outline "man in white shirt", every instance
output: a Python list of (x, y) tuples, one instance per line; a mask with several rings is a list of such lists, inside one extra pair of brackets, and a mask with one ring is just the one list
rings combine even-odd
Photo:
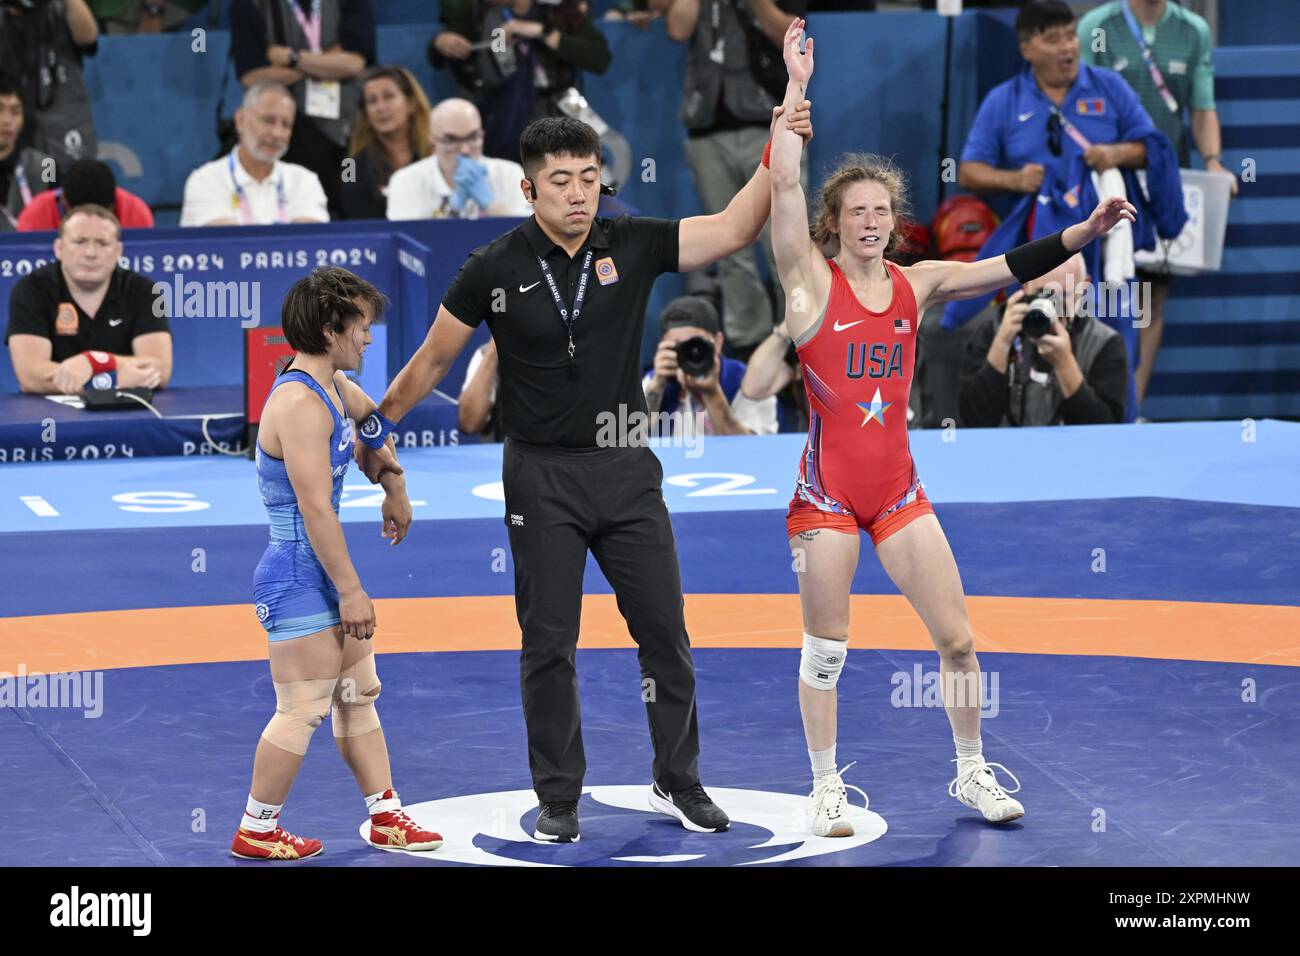
[(526, 217), (532, 214), (531, 204), (525, 199), (521, 184), (526, 175), (518, 163), (483, 155), (484, 133), (480, 113), (473, 103), (461, 98), (451, 98), (437, 103), (430, 113), (433, 155), (393, 172), (388, 185), (387, 219), (394, 220), (441, 218), (473, 219), (485, 216)]
[[(758, 400), (748, 398), (740, 388), (746, 369), (744, 362), (722, 357), (723, 335), (717, 310), (708, 300), (693, 296), (684, 296), (671, 301), (660, 316), (661, 340), (655, 355), (654, 366), (642, 379), (649, 413), (666, 415), (672, 434), (762, 435), (775, 434), (778, 429), (776, 397), (772, 395)], [(683, 368), (683, 363), (700, 362), (698, 369)]]
[(279, 161), (288, 149), (296, 107), (292, 96), (285, 87), (273, 84), (257, 84), (249, 88), (235, 117), (240, 144), (229, 154), (195, 169), (186, 180), (180, 226), (257, 225), (329, 221), (326, 196), (317, 175), (303, 166)]

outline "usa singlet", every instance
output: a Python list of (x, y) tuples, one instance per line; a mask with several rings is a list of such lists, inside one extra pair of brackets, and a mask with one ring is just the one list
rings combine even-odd
[(788, 535), (824, 526), (856, 535), (858, 527), (866, 530), (876, 544), (917, 517), (932, 512), (910, 454), (906, 416), (913, 375), (919, 319), (914, 292), (898, 265), (883, 261), (892, 283), (892, 300), (884, 312), (872, 312), (861, 303), (835, 260), (827, 260), (832, 279), (826, 310), (797, 346), (809, 408), (809, 435), (800, 461), (797, 485), (787, 515)]

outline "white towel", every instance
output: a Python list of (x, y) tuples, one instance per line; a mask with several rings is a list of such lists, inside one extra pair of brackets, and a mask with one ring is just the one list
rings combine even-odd
[[(1121, 283), (1126, 282), (1135, 275), (1134, 246), (1131, 224), (1125, 219), (1121, 219), (1103, 239), (1103, 280), (1109, 283)], [(1118, 168), (1112, 168), (1102, 173), (1092, 172), (1092, 178), (1100, 202), (1114, 196), (1128, 198), (1122, 174)]]

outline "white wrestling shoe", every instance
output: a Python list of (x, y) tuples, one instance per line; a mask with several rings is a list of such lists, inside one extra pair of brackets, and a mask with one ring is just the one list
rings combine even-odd
[(850, 763), (841, 770), (824, 776), (810, 795), (810, 803), (807, 813), (812, 833), (817, 836), (828, 837), (848, 837), (854, 835), (854, 829), (846, 814), (850, 806), (847, 797), (847, 789), (852, 789), (861, 794), (864, 800), (864, 810), (870, 803), (866, 793), (858, 787), (845, 784), (840, 776), (854, 764)]
[[(1006, 823), (1024, 817), (1024, 806), (1008, 795), (1020, 791), (1020, 784), (1017, 778), (1001, 764), (967, 758), (958, 762), (958, 776), (950, 783), (949, 794), (968, 807), (979, 810), (987, 821), (995, 823)], [(1003, 771), (1015, 784), (1015, 789), (1010, 791), (1004, 790), (995, 779), (993, 767)], [(961, 763), (970, 764), (962, 770)]]

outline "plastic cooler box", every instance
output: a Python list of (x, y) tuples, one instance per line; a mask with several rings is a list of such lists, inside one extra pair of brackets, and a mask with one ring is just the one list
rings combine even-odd
[(1174, 274), (1193, 274), (1205, 271), (1215, 271), (1220, 268), (1225, 236), (1232, 179), (1227, 175), (1183, 168), (1180, 172), (1188, 220), (1180, 235), (1170, 243), (1158, 238), (1156, 248), (1151, 251), (1136, 251), (1134, 260), (1138, 265), (1157, 271), (1166, 270)]

